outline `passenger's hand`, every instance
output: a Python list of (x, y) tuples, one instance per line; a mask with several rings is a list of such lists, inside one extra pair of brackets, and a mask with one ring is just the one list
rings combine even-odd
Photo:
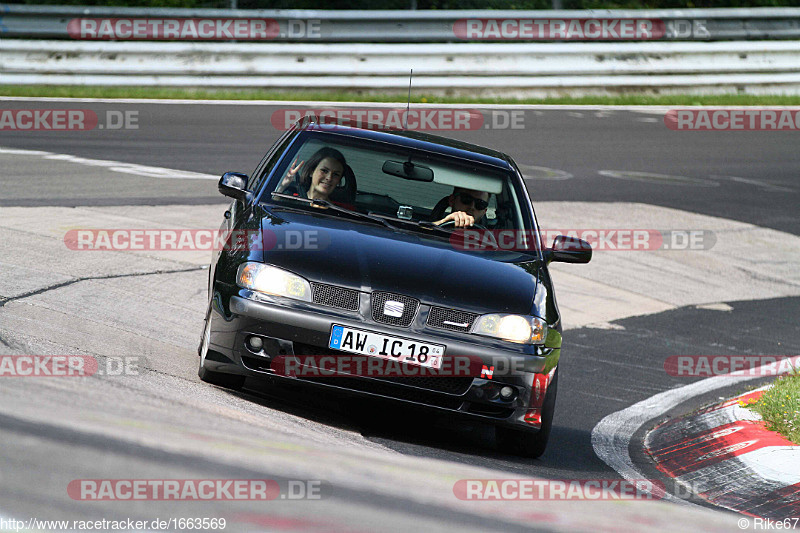
[(449, 221), (453, 221), (455, 227), (459, 228), (472, 226), (475, 222), (474, 217), (462, 211), (459, 211), (448, 214), (444, 219), (434, 223), (437, 225), (441, 225)]
[(302, 167), (304, 163), (304, 161), (299, 161), (301, 162), (297, 163), (297, 157), (290, 166), (290, 168), (287, 174), (288, 175), (293, 177)]
[(302, 167), (304, 163), (304, 161), (297, 162), (297, 157), (292, 163), (286, 175), (281, 183), (281, 189), (289, 186), (294, 179), (296, 175)]

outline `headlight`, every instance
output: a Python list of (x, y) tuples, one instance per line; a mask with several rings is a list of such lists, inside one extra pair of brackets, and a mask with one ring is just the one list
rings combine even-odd
[(536, 317), (507, 314), (488, 314), (478, 318), (473, 327), (471, 332), (480, 335), (495, 337), (512, 342), (528, 344), (543, 344), (547, 335), (547, 324), (541, 319)]
[(239, 266), (237, 274), (237, 283), (240, 287), (263, 293), (307, 301), (312, 301), (310, 283), (301, 277), (273, 266), (251, 262), (246, 262)]

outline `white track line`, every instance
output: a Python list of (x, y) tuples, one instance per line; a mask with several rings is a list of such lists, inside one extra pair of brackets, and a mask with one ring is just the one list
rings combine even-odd
[[(776, 488), (779, 486), (784, 487), (800, 484), (800, 464), (797, 459), (800, 454), (800, 446), (768, 446), (751, 451), (736, 456), (736, 460), (743, 466), (742, 471), (748, 471), (766, 482), (774, 483)], [(719, 488), (719, 481), (720, 469), (719, 464), (714, 464), (674, 478), (680, 483), (699, 493), (707, 492)], [(752, 491), (752, 478), (743, 476), (739, 477), (737, 473), (737, 483), (749, 487)]]
[(114, 161), (84, 158), (68, 154), (59, 154), (43, 151), (0, 147), (0, 155), (13, 155), (34, 156), (49, 160), (55, 160), (95, 167), (104, 167), (111, 171), (154, 178), (173, 179), (209, 179), (218, 180), (218, 176), (214, 175), (174, 169)]

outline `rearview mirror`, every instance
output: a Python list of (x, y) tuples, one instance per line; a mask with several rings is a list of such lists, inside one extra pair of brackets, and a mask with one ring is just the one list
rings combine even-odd
[(409, 161), (404, 162), (388, 160), (383, 165), (382, 169), (384, 173), (410, 180), (428, 182), (432, 182), (434, 178), (434, 174), (432, 169), (428, 167), (413, 163)]
[(554, 262), (577, 263), (589, 263), (592, 257), (592, 249), (589, 243), (581, 239), (562, 235), (558, 235), (553, 242), (552, 249), (546, 250), (545, 255), (547, 262), (556, 261)]
[(227, 172), (221, 176), (218, 185), (218, 189), (221, 194), (243, 202), (246, 202), (248, 195), (246, 188), (249, 177), (245, 174), (233, 172)]

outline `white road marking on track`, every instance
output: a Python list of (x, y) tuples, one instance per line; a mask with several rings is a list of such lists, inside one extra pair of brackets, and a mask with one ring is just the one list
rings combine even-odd
[(590, 323), (585, 325), (584, 327), (596, 329), (611, 330), (625, 330), (625, 327), (619, 324), (608, 322), (598, 322), (594, 323)]
[(562, 170), (545, 167), (526, 164), (518, 164), (519, 167), (523, 174), (524, 179), (547, 180), (559, 181), (569, 179), (573, 177), (572, 174)]
[(787, 486), (800, 484), (800, 464), (798, 458), (800, 447), (796, 446), (769, 446), (740, 455), (737, 459), (751, 470), (755, 472), (762, 478), (781, 483)]
[(708, 310), (712, 310), (724, 312), (728, 312), (733, 311), (733, 307), (726, 303), (723, 302), (719, 303), (714, 303), (702, 304), (695, 306), (698, 309)]
[(766, 191), (775, 192), (796, 192), (795, 190), (790, 188), (773, 184), (762, 180), (732, 176), (711, 175), (710, 178), (719, 179), (726, 179), (732, 181), (756, 186)]
[[(746, 408), (734, 403), (725, 407), (711, 410), (693, 417), (696, 423), (705, 427), (714, 427), (723, 426), (735, 423), (738, 421), (758, 421), (762, 420), (761, 416), (750, 409)], [(721, 396), (720, 400), (726, 399)], [(766, 386), (761, 389), (766, 389)]]
[[(591, 441), (596, 455), (604, 462), (626, 479), (631, 480), (645, 478), (644, 474), (637, 469), (629, 453), (629, 447), (633, 436), (646, 422), (662, 416), (676, 406), (693, 398), (730, 385), (760, 378), (766, 374), (755, 369), (752, 376), (741, 376), (721, 375), (708, 378), (677, 388), (662, 392), (603, 418), (592, 430)], [(669, 501), (695, 505), (668, 494), (662, 499)]]
[(651, 183), (656, 183), (674, 185), (681, 185), (711, 187), (719, 186), (719, 183), (706, 179), (681, 176), (676, 176), (647, 172), (642, 172), (618, 170), (599, 170), (598, 173), (603, 176), (634, 181), (641, 181)]
[[(736, 460), (743, 465), (745, 469), (755, 473), (758, 477), (773, 483), (775, 487), (785, 487), (800, 484), (800, 464), (798, 458), (800, 447), (794, 446), (768, 446), (735, 456)], [(675, 478), (678, 482), (692, 488), (695, 493), (703, 493), (719, 488), (719, 479), (720, 469), (718, 463), (691, 472)], [(742, 476), (736, 479), (737, 484), (749, 484), (749, 478)]]
[(174, 169), (114, 161), (84, 158), (68, 154), (60, 154), (43, 151), (8, 148), (0, 147), (0, 155), (16, 155), (39, 156), (44, 159), (61, 161), (95, 167), (104, 167), (111, 171), (116, 172), (155, 178), (176, 179), (209, 179), (218, 180), (218, 176), (214, 175)]

